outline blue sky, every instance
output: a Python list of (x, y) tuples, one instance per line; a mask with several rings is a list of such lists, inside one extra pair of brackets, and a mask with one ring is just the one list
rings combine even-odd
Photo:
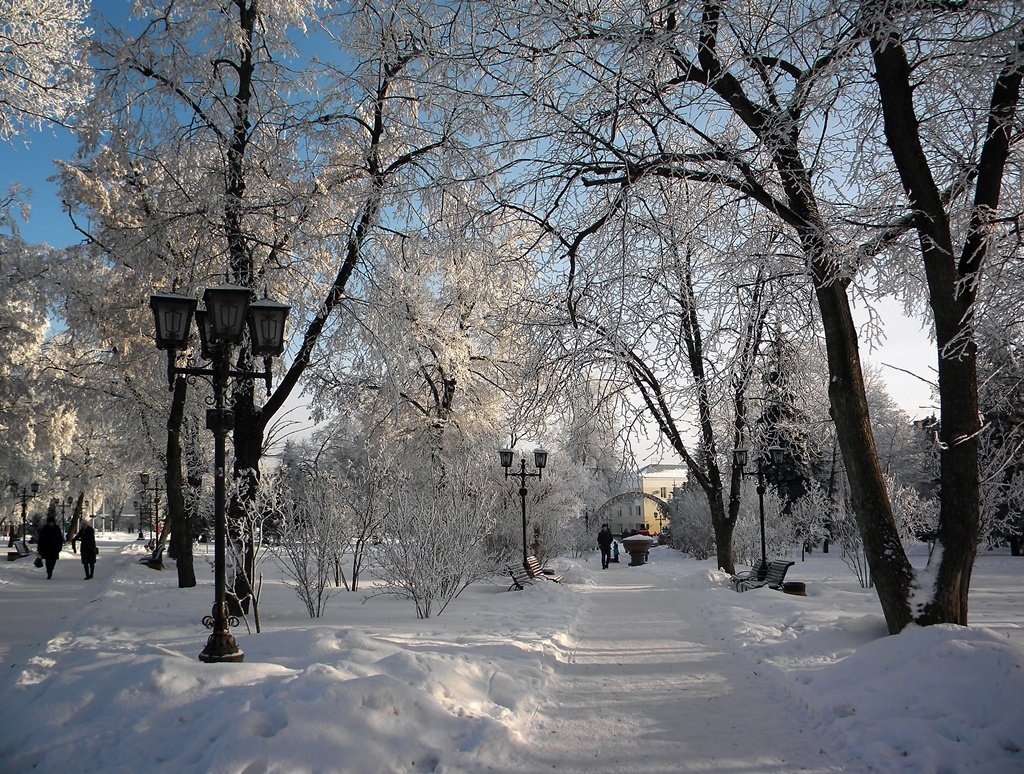
[[(58, 172), (53, 160), (70, 158), (75, 150), (75, 143), (68, 130), (58, 127), (48, 126), (37, 131), (27, 133), (8, 144), (0, 143), (0, 193), (4, 193), (16, 184), (33, 191), (28, 201), (31, 206), (30, 221), (22, 223), (23, 235), (28, 242), (42, 242), (58, 248), (72, 244), (80, 240), (63, 210), (56, 186), (48, 180)], [(131, 3), (127, 0), (92, 0), (92, 17), (97, 22), (89, 24), (95, 29), (101, 26), (100, 18), (120, 20), (118, 25), (123, 25), (129, 14)]]
[(58, 171), (53, 159), (70, 157), (74, 151), (75, 144), (66, 130), (43, 129), (9, 144), (0, 145), (0, 190), (6, 192), (14, 184), (33, 190), (28, 200), (31, 206), (31, 216), (28, 222), (22, 224), (24, 238), (30, 242), (41, 242), (60, 247), (75, 243), (77, 237), (62, 207), (56, 186), (48, 180)]

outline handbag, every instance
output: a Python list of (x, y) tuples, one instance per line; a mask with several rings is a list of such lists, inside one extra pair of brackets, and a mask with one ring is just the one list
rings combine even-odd
[(44, 567), (43, 566), (44, 562), (41, 556), (37, 555), (34, 560), (34, 566), (38, 568)]

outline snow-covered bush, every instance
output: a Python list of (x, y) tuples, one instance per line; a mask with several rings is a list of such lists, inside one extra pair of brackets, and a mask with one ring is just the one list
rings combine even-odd
[(306, 477), (301, 487), (292, 489), (280, 487), (285, 496), (277, 501), (281, 543), (276, 559), (287, 579), (286, 584), (295, 590), (311, 618), (320, 618), (334, 589), (331, 583), (339, 558), (349, 541), (352, 523), (348, 516), (342, 495), (343, 483), (329, 474), (313, 474)]
[(827, 539), (831, 539), (831, 533), (829, 527), (829, 519), (830, 505), (826, 493), (816, 485), (812, 485), (806, 493), (790, 505), (789, 519), (792, 525), (794, 533), (794, 539), (797, 543), (810, 544), (817, 544)]
[(493, 526), (498, 493), (495, 488), (480, 484), (482, 473), (469, 462), (445, 464), (443, 471), (428, 475), (422, 473), (398, 475), (392, 487), (390, 502), (383, 521), (383, 535), (372, 552), (382, 583), (377, 593), (391, 594), (414, 601), (417, 618), (427, 618), (440, 613), (470, 583), (493, 574), (496, 568), (486, 549), (486, 539)]
[(905, 545), (919, 541), (935, 534), (938, 524), (938, 500), (921, 497), (913, 488), (897, 483), (893, 478), (887, 477), (887, 482), (893, 513), (901, 539)]
[(691, 489), (683, 489), (677, 488), (665, 508), (670, 530), (670, 545), (678, 550), (688, 553), (695, 558), (701, 560), (709, 558), (715, 551), (715, 537), (707, 500), (703, 492)]
[(841, 556), (845, 564), (856, 576), (861, 587), (866, 589), (872, 587), (873, 583), (865, 552), (859, 527), (856, 520), (852, 505), (846, 497), (839, 497), (833, 505), (832, 518), (832, 533), (835, 540), (841, 547)]

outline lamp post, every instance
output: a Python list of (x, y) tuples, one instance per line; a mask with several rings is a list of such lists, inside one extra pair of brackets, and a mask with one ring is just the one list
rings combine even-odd
[(534, 462), (537, 472), (526, 472), (526, 458), (522, 458), (519, 472), (510, 472), (513, 460), (514, 453), (513, 449), (501, 449), (499, 453), (501, 464), (504, 469), (506, 479), (511, 477), (520, 479), (520, 486), (519, 493), (521, 501), (522, 519), (522, 537), (523, 563), (525, 568), (528, 556), (527, 537), (526, 502), (527, 491), (526, 484), (526, 478), (536, 477), (540, 480), (547, 461), (547, 452), (538, 448), (534, 452)]
[(159, 519), (159, 502), (160, 494), (163, 490), (160, 487), (158, 481), (154, 480), (154, 484), (151, 488), (149, 485), (150, 475), (145, 472), (140, 472), (139, 476), (141, 484), (140, 495), (144, 504), (145, 511), (149, 517), (150, 533), (150, 542), (155, 548), (156, 540), (155, 530), (158, 529)]
[(10, 480), (8, 485), (12, 493), (21, 502), (22, 541), (18, 552), (26, 556), (29, 552), (27, 542), (27, 501), (33, 498), (38, 494), (40, 486), (34, 480), (28, 488), (19, 484), (13, 480)]
[[(251, 302), (252, 292), (249, 288), (228, 284), (206, 289), (203, 295), (205, 309), (197, 309), (196, 298), (173, 293), (151, 295), (150, 306), (154, 313), (157, 348), (168, 352), (167, 380), (172, 390), (175, 375), (209, 377), (214, 393), (214, 408), (207, 410), (206, 427), (214, 434), (215, 599), (211, 615), (204, 618), (203, 624), (213, 631), (198, 659), (205, 662), (240, 662), (245, 658), (229, 629), (238, 620), (228, 616), (226, 601), (225, 559), (226, 549), (225, 498), (226, 437), (234, 425), (234, 413), (225, 404), (225, 390), (229, 379), (242, 380), (264, 379), (269, 395), (271, 383), (271, 359), (282, 354), (284, 347), (284, 328), (290, 306), (267, 299)], [(188, 347), (193, 314), (196, 319), (203, 359), (209, 362), (209, 367), (177, 367), (175, 363), (178, 352)], [(248, 324), (249, 350), (253, 357), (263, 357), (264, 370), (260, 372), (231, 369), (232, 348), (241, 343)]]
[[(143, 498), (142, 502), (137, 501), (133, 501), (134, 512), (138, 521), (139, 530), (137, 539), (140, 540), (144, 538), (143, 531), (143, 524), (148, 517), (147, 510), (148, 506), (145, 498)], [(134, 533), (134, 524), (131, 529)]]
[(67, 539), (66, 514), (66, 506), (70, 506), (73, 502), (73, 498), (69, 495), (66, 499), (61, 499), (61, 527), (62, 535)]
[[(767, 573), (765, 521), (764, 496), (766, 490), (764, 482), (763, 468), (764, 454), (758, 455), (756, 471), (749, 473), (745, 470), (748, 459), (748, 451), (744, 448), (736, 448), (733, 453), (733, 464), (739, 471), (741, 475), (756, 475), (758, 483), (756, 489), (759, 500), (759, 513), (761, 560), (757, 572), (759, 580), (763, 580)], [(772, 446), (767, 449), (770, 456), (770, 460), (773, 465), (778, 465), (782, 462), (783, 448), (776, 446)]]

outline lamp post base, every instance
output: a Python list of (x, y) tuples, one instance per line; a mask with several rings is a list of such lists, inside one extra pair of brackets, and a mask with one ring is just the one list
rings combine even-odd
[(230, 630), (230, 626), (238, 624), (237, 619), (227, 614), (227, 604), (215, 602), (210, 616), (204, 617), (203, 621), (204, 625), (213, 630), (208, 639), (205, 647), (199, 656), (199, 660), (208, 663), (239, 662), (244, 661), (244, 652), (240, 650)]
[(211, 634), (204, 649), (199, 655), (199, 660), (205, 663), (242, 662), (244, 658), (244, 652), (239, 649), (235, 640), (229, 631), (225, 630)]

